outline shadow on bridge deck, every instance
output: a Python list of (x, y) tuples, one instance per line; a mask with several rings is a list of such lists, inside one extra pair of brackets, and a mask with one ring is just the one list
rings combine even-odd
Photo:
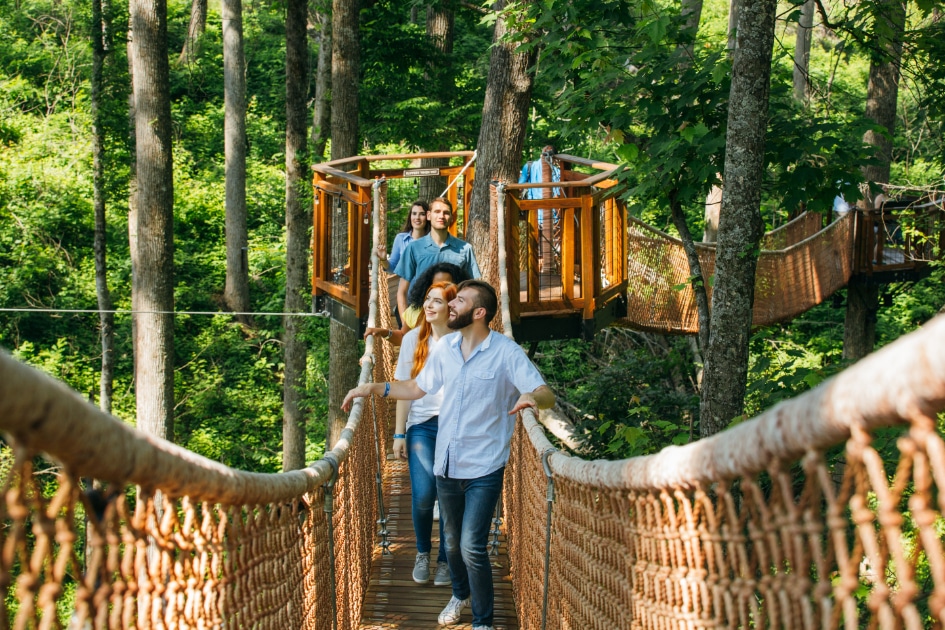
[[(384, 482), (384, 495), (387, 512), (391, 556), (381, 556), (379, 547), (375, 552), (369, 590), (365, 598), (360, 628), (364, 630), (397, 629), (432, 629), (441, 627), (437, 622), (438, 615), (452, 595), (449, 587), (435, 587), (431, 581), (424, 585), (414, 583), (411, 576), (416, 552), (411, 513), (411, 499), (409, 473), (406, 463), (392, 460), (387, 461)], [(494, 557), (493, 570), (495, 589), (495, 629), (500, 630), (518, 630), (519, 626), (516, 616), (508, 567), (507, 542), (503, 525), (498, 556)], [(471, 630), (471, 613), (467, 607), (459, 624), (450, 628)], [(434, 523), (431, 569), (435, 568), (435, 558), (439, 543), (437, 527)]]

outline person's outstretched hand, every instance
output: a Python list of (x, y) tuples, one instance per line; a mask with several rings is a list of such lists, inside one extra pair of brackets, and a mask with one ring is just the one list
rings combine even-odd
[(509, 413), (509, 415), (514, 415), (526, 408), (530, 407), (538, 411), (538, 404), (534, 396), (530, 393), (525, 393), (520, 396), (515, 405)]
[(353, 403), (356, 398), (363, 398), (371, 395), (371, 388), (372, 382), (359, 386), (350, 390), (345, 397), (341, 405), (341, 409), (345, 412), (349, 412)]

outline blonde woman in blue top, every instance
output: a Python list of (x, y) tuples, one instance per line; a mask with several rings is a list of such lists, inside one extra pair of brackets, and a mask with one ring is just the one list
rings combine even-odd
[[(427, 583), (430, 578), (430, 559), (434, 504), (436, 497), (436, 482), (433, 472), (439, 412), (442, 401), (442, 393), (438, 392), (413, 401), (397, 401), (393, 450), (395, 457), (408, 460), (412, 495), (412, 514), (417, 550), (412, 577), (416, 583)], [(430, 286), (426, 293), (420, 324), (405, 335), (402, 342), (395, 377), (399, 380), (411, 380), (420, 372), (434, 347), (451, 331), (448, 327), (449, 313), (448, 303), (456, 296), (456, 285), (446, 282), (438, 282)], [(444, 586), (451, 584), (445, 548), (441, 541), (433, 585)], [(442, 521), (440, 530), (442, 542)]]

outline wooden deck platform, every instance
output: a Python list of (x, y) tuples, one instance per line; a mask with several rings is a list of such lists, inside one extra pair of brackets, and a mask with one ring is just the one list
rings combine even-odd
[[(375, 552), (369, 591), (365, 598), (360, 628), (366, 630), (395, 629), (419, 629), (428, 630), (442, 627), (437, 622), (438, 615), (451, 597), (450, 587), (433, 585), (432, 580), (427, 584), (416, 584), (411, 577), (416, 551), (411, 512), (411, 500), (409, 474), (406, 462), (389, 460), (384, 481), (384, 500), (387, 511), (391, 555), (381, 555), (379, 547)], [(495, 589), (495, 629), (500, 630), (519, 630), (518, 622), (512, 597), (511, 582), (509, 575), (505, 531), (503, 525), (500, 540), (499, 555), (494, 557), (493, 570)], [(434, 523), (431, 559), (431, 575), (436, 565), (435, 559), (438, 548), (438, 526)], [(450, 628), (471, 630), (471, 612), (467, 607), (459, 623)]]

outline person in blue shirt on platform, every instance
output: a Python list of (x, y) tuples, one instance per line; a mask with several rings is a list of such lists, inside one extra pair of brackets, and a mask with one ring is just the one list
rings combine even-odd
[(413, 380), (382, 383), (367, 383), (348, 391), (341, 408), (347, 412), (355, 398), (377, 395), (398, 400), (415, 400), (442, 391), (433, 469), (435, 477), (447, 557), (452, 581), (452, 597), (437, 619), (442, 626), (458, 623), (464, 609), (471, 605), (473, 630), (492, 630), (494, 621), (494, 590), (488, 547), (491, 518), (500, 497), (517, 413), (526, 408), (550, 408), (555, 403), (555, 396), (520, 346), (513, 340), (488, 328), (498, 309), (496, 290), (483, 281), (469, 280), (459, 284), (455, 298), (449, 302), (448, 327), (459, 332), (445, 336), (431, 352), (422, 370)]
[[(555, 150), (553, 146), (547, 144), (542, 150), (540, 159), (524, 163), (518, 183), (542, 183), (559, 182), (561, 178), (561, 170), (555, 159)], [(539, 271), (546, 273), (553, 271), (555, 246), (554, 239), (554, 224), (558, 220), (557, 211), (549, 209), (537, 210), (539, 231), (538, 240), (538, 249), (541, 262)], [(522, 199), (536, 200), (562, 197), (563, 193), (560, 187), (551, 188), (543, 187), (522, 190)]]
[(451, 235), (449, 229), (455, 218), (451, 202), (441, 196), (429, 202), (429, 213), (430, 233), (411, 242), (404, 251), (394, 273), (401, 278), (397, 296), (397, 305), (402, 319), (407, 308), (407, 293), (417, 276), (430, 266), (439, 262), (448, 262), (456, 265), (466, 273), (469, 278), (479, 278), (481, 274), (471, 245), (464, 241)]

